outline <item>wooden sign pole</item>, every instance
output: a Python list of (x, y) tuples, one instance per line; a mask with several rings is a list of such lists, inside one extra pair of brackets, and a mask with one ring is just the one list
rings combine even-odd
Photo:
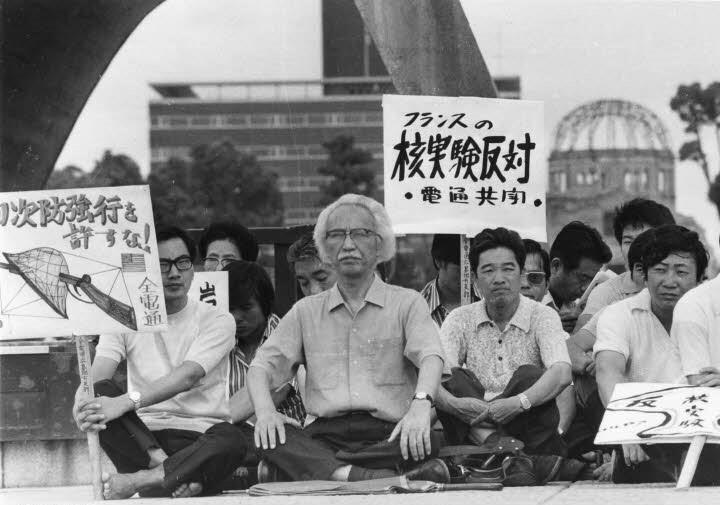
[[(83, 397), (92, 399), (95, 395), (91, 373), (91, 360), (89, 342), (89, 337), (84, 335), (76, 335), (74, 338), (76, 343), (81, 392)], [(91, 480), (93, 488), (93, 494), (94, 500), (103, 500), (103, 488), (101, 478), (100, 451), (99, 437), (97, 432), (86, 432), (87, 437), (91, 467)]]
[(464, 235), (459, 235), (460, 245), (460, 261), (461, 283), (461, 298), (460, 302), (462, 306), (471, 304), (472, 282), (473, 284), (472, 273), (469, 260), (470, 242), (470, 238)]
[(693, 436), (676, 486), (676, 490), (684, 490), (689, 488), (695, 473), (701, 452), (707, 438), (705, 435)]

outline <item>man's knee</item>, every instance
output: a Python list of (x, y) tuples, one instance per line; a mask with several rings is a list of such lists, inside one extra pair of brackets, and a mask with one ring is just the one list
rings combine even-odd
[(237, 453), (245, 454), (250, 449), (253, 442), (252, 438), (248, 438), (248, 433), (240, 427), (226, 422), (222, 422), (214, 425), (206, 431), (202, 438), (204, 443), (211, 447), (218, 452)]
[(455, 367), (452, 371), (451, 377), (442, 384), (445, 389), (456, 397), (470, 397), (483, 399), (485, 391), (483, 386), (473, 372), (465, 368)]
[(544, 374), (544, 370), (538, 366), (525, 364), (527, 365), (521, 365), (514, 373), (510, 382), (514, 382), (517, 388), (524, 391), (533, 385)]
[(97, 396), (116, 397), (125, 394), (120, 387), (111, 379), (105, 379), (94, 383), (94, 391), (96, 398)]

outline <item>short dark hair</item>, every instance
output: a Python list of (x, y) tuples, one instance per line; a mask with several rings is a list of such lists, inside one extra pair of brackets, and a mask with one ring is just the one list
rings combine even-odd
[(434, 234), (431, 249), (431, 255), (435, 268), (438, 269), (436, 261), (442, 261), (458, 265), (460, 264), (460, 236), (452, 234)]
[(696, 275), (698, 283), (703, 277), (703, 275), (708, 265), (709, 256), (697, 233), (679, 225), (664, 225), (654, 229), (652, 239), (647, 245), (644, 253), (642, 257), (643, 271), (646, 276), (649, 268), (659, 263), (672, 253), (677, 252), (683, 252), (691, 254), (695, 260), (697, 270)]
[(638, 227), (644, 224), (655, 227), (667, 224), (676, 224), (675, 218), (669, 208), (662, 204), (652, 200), (641, 198), (636, 198), (624, 203), (615, 209), (615, 214), (613, 220), (613, 227), (614, 235), (618, 243), (622, 243), (622, 238), (623, 230), (628, 226)]
[(473, 272), (477, 272), (479, 261), (479, 255), (485, 251), (501, 247), (510, 249), (513, 253), (520, 269), (524, 268), (526, 255), (525, 248), (521, 238), (517, 232), (501, 227), (493, 229), (487, 228), (483, 230), (473, 238), (470, 250), (470, 264)]
[(258, 302), (265, 317), (269, 317), (273, 309), (275, 295), (271, 279), (263, 267), (256, 263), (247, 261), (234, 261), (222, 269), (228, 272), (229, 300), (229, 305), (230, 309), (243, 305), (253, 298)]
[(299, 261), (311, 259), (314, 260), (321, 261), (313, 236), (313, 232), (311, 231), (304, 234), (289, 246), (286, 256), (287, 261), (291, 268), (294, 269), (295, 263)]
[(203, 258), (206, 256), (208, 247), (212, 242), (219, 240), (228, 240), (236, 246), (243, 260), (248, 261), (256, 261), (257, 259), (259, 250), (257, 241), (254, 235), (244, 226), (236, 222), (226, 221), (211, 223), (202, 233), (199, 244), (200, 253)]
[(196, 245), (194, 241), (186, 231), (179, 227), (172, 225), (162, 225), (156, 229), (156, 240), (158, 244), (176, 238), (182, 239), (188, 251), (189, 255), (194, 264), (197, 254)]
[(541, 258), (542, 264), (542, 268), (545, 274), (547, 281), (550, 277), (550, 261), (549, 256), (547, 251), (543, 249), (541, 245), (537, 241), (530, 239), (522, 239), (525, 248), (526, 256), (532, 254), (538, 254)]
[(650, 228), (639, 235), (632, 241), (627, 254), (628, 266), (631, 272), (633, 271), (636, 264), (638, 263), (642, 263), (642, 259), (649, 244), (651, 244), (654, 238), (655, 232), (655, 228)]
[(601, 236), (597, 229), (579, 221), (572, 221), (562, 228), (553, 242), (549, 253), (551, 260), (557, 258), (562, 262), (564, 268), (570, 270), (576, 269), (584, 257), (602, 264), (608, 263), (612, 257), (612, 252)]

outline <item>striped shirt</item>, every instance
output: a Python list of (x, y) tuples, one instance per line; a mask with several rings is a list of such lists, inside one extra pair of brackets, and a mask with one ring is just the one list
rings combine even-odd
[[(236, 345), (230, 353), (230, 368), (229, 391), (230, 398), (239, 390), (245, 387), (247, 371), (254, 356), (247, 357)], [(277, 410), (282, 413), (303, 423), (306, 416), (306, 412), (301, 397), (299, 393), (296, 378), (289, 385), (290, 389), (285, 399), (277, 406)], [(268, 319), (267, 325), (258, 348), (264, 343), (279, 324), (281, 318), (272, 312)]]

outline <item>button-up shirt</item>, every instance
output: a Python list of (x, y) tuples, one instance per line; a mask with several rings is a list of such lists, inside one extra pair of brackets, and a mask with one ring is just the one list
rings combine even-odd
[(448, 366), (460, 366), (465, 365), (475, 374), (486, 389), (486, 398), (492, 398), (504, 390), (514, 372), (522, 365), (527, 364), (546, 369), (558, 362), (570, 363), (565, 341), (565, 333), (558, 315), (554, 310), (524, 296), (520, 296), (518, 307), (503, 331), (487, 315), (485, 300), (457, 308), (451, 312), (441, 328), (441, 340), (447, 356)]
[(605, 281), (594, 288), (589, 295), (586, 305), (582, 313), (591, 315), (595, 314), (604, 308), (616, 302), (627, 298), (640, 292), (642, 288), (638, 287), (632, 279), (629, 270), (619, 275)]
[(445, 359), (436, 327), (433, 323), (427, 305), (419, 293), (409, 289), (386, 284), (376, 276), (365, 296), (365, 303), (355, 314), (345, 302), (337, 286), (313, 296), (306, 297), (297, 302), (283, 318), (266, 343), (259, 349), (250, 367), (264, 368), (271, 378), (271, 386), (276, 387), (293, 377), (298, 366), (303, 363), (306, 368), (306, 391), (304, 400), (308, 414), (314, 417), (333, 417), (354, 411), (366, 411), (378, 419), (397, 422), (405, 415), (413, 398), (417, 382), (417, 370), (425, 358), (432, 355)]
[[(435, 279), (427, 283), (420, 293), (426, 301), (430, 310), (432, 319), (440, 329), (445, 319), (450, 312), (441, 302), (440, 297), (440, 293), (437, 285), (438, 281), (437, 276)], [(482, 298), (477, 292), (473, 282), (471, 293), (471, 302), (476, 302)]]
[(651, 299), (649, 291), (645, 289), (638, 294), (605, 308), (599, 316), (597, 338), (593, 348), (594, 358), (600, 351), (615, 351), (626, 358), (626, 376), (629, 382), (648, 382), (667, 383), (684, 382), (678, 349), (661, 323), (651, 310)]

